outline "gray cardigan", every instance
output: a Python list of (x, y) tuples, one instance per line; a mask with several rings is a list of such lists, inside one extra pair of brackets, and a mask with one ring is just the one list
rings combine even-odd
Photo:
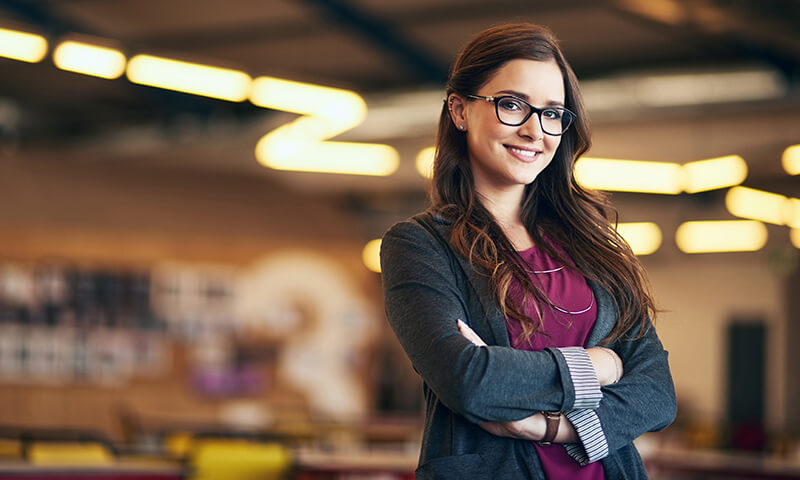
[[(426, 414), (417, 479), (545, 478), (532, 442), (495, 436), (477, 426), (481, 422), (519, 420), (542, 410), (576, 413), (576, 391), (563, 351), (554, 348), (533, 352), (511, 348), (502, 311), (492, 294), (486, 277), (476, 273), (465, 258), (454, 254), (449, 245), (449, 222), (441, 217), (422, 214), (391, 227), (384, 236), (381, 249), (382, 274), (387, 317), (399, 341), (423, 380)], [(642, 433), (664, 429), (675, 419), (676, 401), (666, 353), (649, 321), (646, 334), (639, 340), (622, 340), (609, 345), (622, 359), (625, 370), (620, 382), (602, 388), (602, 400), (590, 413), (598, 419), (607, 448), (601, 461), (608, 479), (634, 479), (647, 477), (642, 461), (632, 442)], [(616, 320), (614, 301), (607, 292), (590, 282), (598, 307), (597, 321), (585, 347), (595, 346), (611, 332)], [(487, 343), (488, 347), (477, 347), (460, 335), (456, 323), (461, 318)], [(571, 444), (572, 450), (583, 450), (587, 445)]]

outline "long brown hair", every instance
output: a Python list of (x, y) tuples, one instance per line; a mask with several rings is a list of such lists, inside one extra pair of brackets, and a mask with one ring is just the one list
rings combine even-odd
[[(617, 214), (604, 193), (585, 189), (576, 182), (573, 173), (574, 161), (590, 148), (590, 125), (576, 76), (564, 57), (553, 34), (544, 27), (527, 23), (493, 27), (478, 34), (461, 51), (452, 67), (446, 89), (447, 98), (454, 92), (464, 97), (478, 92), (505, 63), (516, 58), (543, 61), (555, 60), (563, 75), (565, 86), (565, 106), (577, 115), (575, 122), (564, 134), (552, 161), (523, 192), (521, 219), (535, 243), (551, 255), (600, 285), (611, 294), (618, 310), (618, 321), (604, 344), (623, 337), (637, 325), (644, 327), (647, 317), (654, 317), (656, 310), (644, 270), (629, 246), (616, 231)], [(454, 127), (446, 102), (442, 108), (437, 136), (431, 195), (432, 209), (453, 220), (450, 243), (457, 252), (469, 259), (476, 271), (486, 275), (505, 315), (521, 322), (525, 340), (542, 330), (542, 314), (537, 307), (538, 320), (525, 316), (525, 305), (532, 298), (545, 303), (550, 302), (530, 279), (516, 250), (492, 215), (476, 196), (465, 134)], [(513, 278), (523, 287), (524, 299), (520, 305), (510, 300), (509, 290)], [(553, 242), (562, 248), (570, 259), (565, 258), (548, 243)], [(644, 328), (640, 328), (638, 337), (644, 334)]]

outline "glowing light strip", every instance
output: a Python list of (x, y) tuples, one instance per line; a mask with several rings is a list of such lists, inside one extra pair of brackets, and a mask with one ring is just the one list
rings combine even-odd
[(662, 233), (659, 227), (655, 223), (649, 222), (633, 222), (629, 223), (619, 223), (617, 227), (618, 232), (630, 246), (636, 255), (648, 255), (653, 253), (658, 250), (662, 242)]
[(683, 165), (684, 177), (683, 190), (689, 193), (694, 193), (733, 186), (741, 184), (747, 176), (748, 170), (746, 162), (741, 156), (735, 155), (690, 162)]
[(796, 175), (800, 174), (800, 145), (794, 145), (785, 149), (782, 155), (782, 164), (785, 171), (791, 175)]
[(187, 93), (236, 102), (244, 101), (248, 96), (251, 80), (250, 76), (240, 71), (142, 54), (134, 56), (128, 63), (127, 74), (129, 80), (134, 83)]
[(681, 224), (676, 231), (676, 242), (680, 250), (686, 253), (701, 253), (755, 251), (763, 248), (767, 240), (767, 229), (763, 223), (750, 220), (736, 220), (732, 221), (692, 221)]
[(305, 115), (266, 134), (257, 143), (255, 152), (258, 162), (272, 169), (297, 171), (384, 176), (394, 173), (399, 165), (399, 155), (395, 149), (387, 145), (359, 143), (331, 142), (327, 140), (360, 124), (366, 115), (367, 107), (360, 96), (350, 91), (268, 77), (259, 77), (254, 81), (250, 101), (256, 105)]
[(119, 77), (124, 73), (126, 65), (126, 57), (120, 52), (114, 49), (96, 46), (74, 41), (65, 41), (58, 45), (53, 52), (53, 60), (56, 66), (63, 70), (109, 79), (114, 79)]
[(415, 161), (415, 165), (416, 169), (421, 176), (428, 179), (432, 178), (435, 152), (435, 147), (426, 147), (417, 154)]
[(788, 226), (794, 229), (800, 229), (800, 199), (794, 198), (789, 198), (784, 202), (782, 211), (784, 223)]
[(575, 179), (584, 187), (604, 190), (668, 194), (678, 194), (683, 191), (693, 193), (732, 186), (741, 184), (747, 176), (747, 165), (743, 158), (737, 155), (722, 157), (692, 162), (682, 165), (671, 162), (656, 162), (582, 157), (575, 163)]
[(362, 250), (362, 260), (365, 266), (370, 270), (377, 273), (381, 273), (380, 256), (380, 251), (382, 240), (380, 239), (375, 239), (368, 242)]
[(679, 194), (682, 189), (682, 171), (679, 164), (667, 162), (639, 161), (582, 157), (575, 163), (575, 178), (583, 187), (606, 190), (669, 194)]
[(34, 63), (41, 61), (47, 53), (48, 43), (46, 39), (42, 36), (25, 32), (2, 28), (0, 28), (0, 56), (16, 60)]
[(781, 225), (785, 223), (784, 212), (784, 204), (788, 200), (785, 196), (750, 188), (738, 186), (730, 189), (726, 196), (725, 203), (728, 210), (731, 214), (740, 217)]

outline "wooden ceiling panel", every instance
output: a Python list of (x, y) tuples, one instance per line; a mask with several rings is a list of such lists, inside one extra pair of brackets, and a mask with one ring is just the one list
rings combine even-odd
[(204, 32), (257, 23), (266, 27), (304, 21), (313, 14), (302, 2), (287, 0), (126, 0), (74, 0), (69, 2), (61, 1), (50, 1), (49, 6), (53, 13), (95, 32), (122, 39), (135, 39), (164, 34), (194, 33), (199, 36)]
[[(305, 36), (288, 38), (282, 41), (269, 41), (257, 43), (237, 44), (229, 44), (217, 49), (212, 47), (204, 49), (205, 54), (226, 59), (233, 62), (249, 66), (251, 75), (269, 75), (345, 88), (369, 89), (368, 85), (357, 79), (361, 76), (365, 78), (399, 77), (410, 84), (414, 80), (386, 55), (368, 41), (348, 31), (322, 29), (318, 31), (310, 31)], [(343, 78), (356, 79), (356, 83), (339, 80)]]

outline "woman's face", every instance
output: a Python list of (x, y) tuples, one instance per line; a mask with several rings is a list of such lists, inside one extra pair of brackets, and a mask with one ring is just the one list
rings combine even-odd
[[(462, 124), (466, 133), (469, 154), (476, 190), (486, 196), (496, 192), (517, 189), (522, 190), (524, 186), (534, 181), (538, 174), (551, 162), (562, 137), (545, 134), (541, 128), (539, 115), (534, 114), (521, 126), (509, 126), (501, 123), (496, 116), (494, 103), (478, 99), (464, 99), (454, 95), (453, 118), (458, 129)], [(539, 108), (550, 106), (564, 106), (565, 96), (563, 76), (555, 60), (543, 61), (516, 59), (504, 64), (476, 94), (482, 96), (514, 95)]]

